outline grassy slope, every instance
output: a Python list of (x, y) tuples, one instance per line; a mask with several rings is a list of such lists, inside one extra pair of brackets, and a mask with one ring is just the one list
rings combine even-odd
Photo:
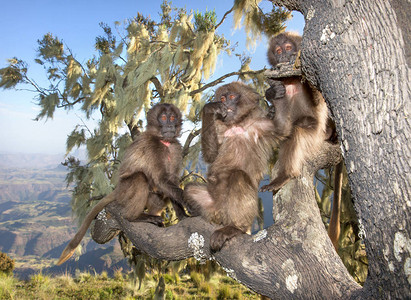
[[(33, 275), (29, 281), (20, 281), (13, 277), (0, 274), (0, 299), (153, 299), (156, 295), (156, 288), (158, 284), (158, 279), (157, 275), (149, 276), (147, 275), (140, 289), (134, 284), (132, 279), (120, 272), (115, 273), (113, 278), (108, 277), (106, 272), (99, 275), (92, 275), (89, 273), (78, 273), (74, 278), (69, 275), (64, 275), (56, 277), (49, 277), (41, 274)], [(186, 274), (181, 276), (164, 274), (165, 288), (163, 292), (165, 299), (261, 299), (258, 295), (226, 276), (222, 275), (214, 275), (209, 281), (205, 281), (203, 276), (198, 273), (193, 273), (190, 275)]]

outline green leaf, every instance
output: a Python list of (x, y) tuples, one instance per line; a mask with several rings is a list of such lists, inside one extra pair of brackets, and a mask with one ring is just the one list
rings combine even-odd
[(13, 66), (11, 66), (4, 68), (0, 69), (0, 87), (4, 89), (9, 89), (13, 88), (19, 83), (23, 81), (23, 77), (19, 69), (18, 69)]
[(40, 59), (36, 59), (34, 60), (37, 64), (44, 65), (44, 62)]
[(61, 60), (64, 53), (64, 48), (63, 44), (57, 37), (53, 37), (52, 33), (47, 33), (43, 38), (42, 40), (38, 40), (39, 48), (37, 49), (38, 55), (39, 56), (43, 58), (45, 60), (52, 61), (56, 59)]

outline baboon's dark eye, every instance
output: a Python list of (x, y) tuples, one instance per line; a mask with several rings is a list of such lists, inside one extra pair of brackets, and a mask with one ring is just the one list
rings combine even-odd
[(276, 51), (277, 54), (281, 54), (282, 52), (282, 51), (281, 47), (276, 47), (275, 51)]
[(290, 44), (286, 44), (285, 46), (285, 50), (288, 51), (292, 50), (292, 45)]

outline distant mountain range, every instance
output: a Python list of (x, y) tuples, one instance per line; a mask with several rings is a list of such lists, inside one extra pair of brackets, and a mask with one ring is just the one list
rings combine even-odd
[[(52, 169), (60, 166), (65, 159), (63, 154), (38, 154), (16, 153), (0, 153), (0, 169), (10, 168), (15, 169)], [(75, 150), (72, 155), (76, 157), (81, 160), (85, 160), (86, 156), (85, 151), (81, 150)]]
[(0, 153), (0, 168), (7, 168), (20, 169), (25, 168), (36, 169), (53, 168), (57, 167), (60, 163), (64, 161), (64, 155), (55, 155), (33, 154), (26, 154), (22, 153), (16, 154), (5, 154)]
[(71, 194), (65, 183), (66, 169), (60, 164), (64, 159), (64, 155), (20, 154), (0, 154), (0, 251), (5, 252), (14, 259), (16, 263), (15, 274), (24, 280), (30, 275), (41, 270), (44, 274), (69, 273), (74, 273), (76, 269), (100, 272), (106, 270), (109, 274), (120, 268), (129, 269), (116, 239), (105, 245), (99, 245), (87, 237), (83, 243), (84, 254), (76, 261), (72, 259), (61, 266), (54, 265), (61, 252), (78, 229), (72, 217), (70, 204)]

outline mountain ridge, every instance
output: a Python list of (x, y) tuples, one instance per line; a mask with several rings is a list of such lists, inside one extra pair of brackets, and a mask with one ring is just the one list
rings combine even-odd
[[(36, 153), (30, 153), (8, 152), (0, 152), (0, 169), (6, 169), (10, 168), (15, 169), (49, 169), (58, 168), (62, 165), (60, 164), (65, 161), (65, 154), (63, 153), (54, 154)], [(85, 150), (81, 149), (78, 149), (69, 154), (83, 161), (85, 160), (87, 156)]]
[[(66, 185), (65, 180), (67, 169), (60, 164), (60, 155), (43, 155), (39, 154), (22, 156), (18, 154), (0, 154), (0, 216), (0, 251), (5, 252), (16, 261), (15, 274), (22, 279), (27, 279), (31, 275), (40, 271), (49, 274), (74, 273), (76, 269), (83, 271), (106, 271), (110, 274), (117, 268), (129, 269), (127, 262), (124, 258), (118, 243), (115, 239), (106, 245), (99, 245), (86, 236), (82, 244), (85, 253), (76, 260), (72, 259), (61, 266), (55, 266), (55, 262), (69, 240), (73, 237), (77, 230), (77, 226), (73, 219), (70, 203), (71, 191)], [(15, 163), (20, 159), (20, 163)]]

